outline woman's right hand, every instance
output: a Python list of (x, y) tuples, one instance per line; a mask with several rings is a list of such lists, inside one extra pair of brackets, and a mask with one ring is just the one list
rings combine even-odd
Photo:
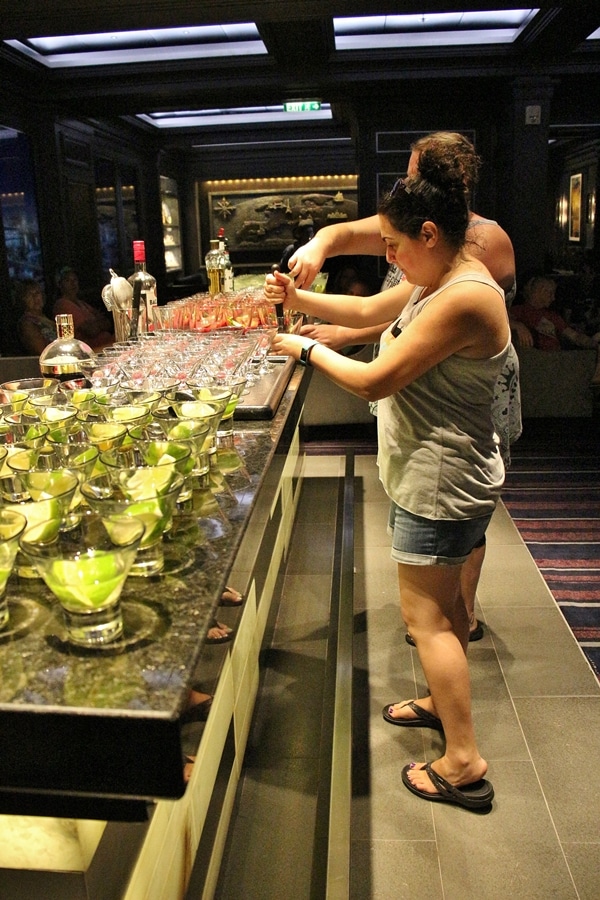
[(298, 306), (294, 302), (296, 295), (293, 278), (278, 271), (271, 274), (267, 275), (265, 279), (264, 294), (268, 301), (274, 304), (281, 303), (287, 308), (295, 309)]

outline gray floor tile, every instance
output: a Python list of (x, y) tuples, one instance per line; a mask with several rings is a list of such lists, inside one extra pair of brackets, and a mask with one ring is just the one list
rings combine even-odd
[(600, 820), (598, 806), (600, 794), (600, 755), (597, 737), (600, 732), (600, 696), (590, 697), (568, 697), (536, 699), (516, 699), (515, 704), (531, 754), (532, 760), (560, 839), (569, 842), (584, 840), (600, 843)]
[[(445, 900), (547, 900), (553, 898), (576, 900), (576, 893), (531, 763), (497, 763), (490, 767), (488, 775), (494, 786), (496, 797), (490, 814), (474, 814), (445, 804), (433, 803), (435, 824)], [(426, 803), (417, 797), (414, 803)]]
[(579, 895), (579, 900), (597, 900), (599, 892), (600, 878), (600, 843), (588, 843), (567, 843), (562, 846), (574, 881)]
[(494, 607), (521, 608), (529, 606), (540, 606), (555, 607), (555, 602), (532, 559), (531, 555), (524, 544), (504, 544), (494, 545), (489, 541), (478, 590), (478, 597), (484, 610)]
[(556, 605), (552, 608), (522, 608), (516, 616), (514, 610), (496, 608), (487, 610), (487, 617), (494, 635), (494, 642), (504, 676), (512, 696), (556, 696), (588, 694), (597, 690), (598, 684), (592, 672), (584, 662), (580, 649)]
[(351, 885), (350, 900), (415, 900), (420, 897), (429, 900), (443, 900), (444, 896), (442, 889), (438, 869), (436, 844), (430, 841), (359, 841), (353, 843), (351, 853)]

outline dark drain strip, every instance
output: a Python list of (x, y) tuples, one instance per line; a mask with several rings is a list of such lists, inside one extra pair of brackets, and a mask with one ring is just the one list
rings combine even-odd
[(348, 900), (350, 880), (350, 839), (352, 782), (352, 694), (353, 672), (352, 646), (353, 641), (354, 561), (354, 452), (348, 451), (345, 457), (345, 472), (338, 495), (335, 550), (321, 736), (321, 768), (313, 862), (313, 871), (311, 895), (313, 899)]

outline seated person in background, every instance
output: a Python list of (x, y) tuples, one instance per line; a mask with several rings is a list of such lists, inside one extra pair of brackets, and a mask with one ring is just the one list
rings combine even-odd
[(114, 342), (114, 334), (112, 330), (111, 323), (102, 311), (96, 309), (79, 297), (79, 281), (76, 272), (70, 267), (64, 267), (59, 274), (58, 281), (59, 297), (54, 306), (53, 312), (54, 316), (61, 314), (71, 314), (73, 318), (74, 329), (76, 338), (86, 343), (94, 350), (100, 350)]
[(57, 336), (55, 323), (44, 314), (44, 296), (43, 291), (39, 283), (33, 279), (25, 279), (18, 284), (15, 299), (20, 316), (17, 325), (20, 341), (24, 351), (28, 355), (40, 355), (48, 344), (55, 340)]
[(509, 311), (510, 323), (517, 333), (520, 346), (550, 351), (562, 349), (563, 345), (567, 346), (596, 348), (600, 340), (600, 333), (590, 337), (577, 331), (566, 323), (560, 314), (550, 308), (555, 299), (556, 285), (551, 276), (537, 275), (529, 279), (524, 288), (524, 303), (512, 307)]
[(557, 301), (559, 297), (559, 293), (563, 293), (564, 318), (579, 332), (592, 336), (600, 329), (600, 261), (597, 254), (591, 251), (586, 253), (577, 275), (569, 277), (564, 283), (557, 288)]

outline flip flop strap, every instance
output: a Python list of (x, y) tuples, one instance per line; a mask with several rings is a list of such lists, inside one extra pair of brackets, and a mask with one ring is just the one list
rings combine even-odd
[(435, 727), (439, 727), (441, 719), (420, 706), (415, 701), (411, 701), (406, 704), (423, 722)]
[(452, 798), (460, 801), (465, 799), (462, 791), (451, 784), (445, 779), (433, 770), (430, 763), (428, 763), (423, 767), (435, 788), (437, 789), (441, 796), (448, 798)]

